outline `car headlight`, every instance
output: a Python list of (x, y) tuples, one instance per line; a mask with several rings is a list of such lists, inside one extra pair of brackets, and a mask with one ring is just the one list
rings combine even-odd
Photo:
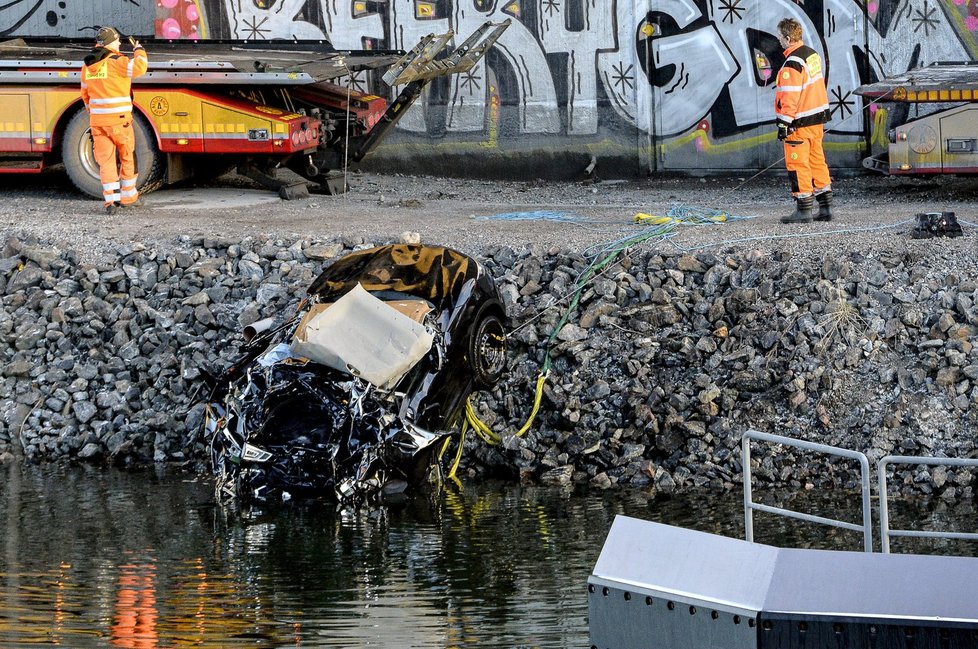
[(254, 462), (266, 462), (272, 457), (272, 453), (257, 446), (246, 443), (243, 448), (242, 455), (242, 460)]

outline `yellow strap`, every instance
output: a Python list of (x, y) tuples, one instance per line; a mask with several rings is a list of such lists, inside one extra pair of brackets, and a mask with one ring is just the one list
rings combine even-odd
[[(492, 445), (498, 445), (501, 441), (501, 436), (491, 430), (477, 415), (469, 399), (466, 403), (465, 410), (466, 417), (465, 421), (481, 439)], [(548, 375), (541, 373), (537, 380), (533, 407), (525, 424), (515, 433), (515, 437), (521, 437), (530, 429), (542, 403), (543, 389)]]
[[(653, 215), (645, 213), (637, 213), (634, 217), (634, 222), (651, 225), (666, 225), (674, 223), (684, 223), (683, 219), (667, 216), (657, 215)], [(724, 222), (728, 219), (728, 215), (723, 213), (703, 217), (703, 220), (715, 222)]]
[(637, 213), (634, 218), (634, 222), (656, 225), (663, 225), (671, 223), (675, 220), (672, 217), (666, 216), (653, 215), (645, 213)]

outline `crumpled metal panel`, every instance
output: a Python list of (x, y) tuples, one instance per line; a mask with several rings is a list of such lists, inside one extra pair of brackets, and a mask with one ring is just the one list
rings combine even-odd
[(298, 355), (339, 370), (347, 371), (381, 388), (390, 389), (429, 352), (433, 343), (433, 336), (424, 325), (401, 313), (375, 297), (358, 285), (330, 306), (311, 317), (303, 317), (292, 340), (291, 349)]

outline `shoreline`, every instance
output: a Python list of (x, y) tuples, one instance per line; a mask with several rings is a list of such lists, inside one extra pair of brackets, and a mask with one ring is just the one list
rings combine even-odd
[[(543, 345), (560, 319), (566, 298), (593, 260), (572, 249), (532, 244), (524, 248), (490, 245), (478, 256), (498, 281), (516, 332), (510, 340), (510, 374), (494, 389), (472, 397), (480, 417), (506, 437), (500, 448), (470, 442), (461, 467), (470, 477), (501, 475), (549, 483), (649, 489), (665, 493), (696, 487), (730, 490), (739, 479), (739, 432), (750, 427), (867, 452), (873, 462), (886, 454), (975, 455), (972, 431), (978, 429), (978, 276), (973, 233), (959, 239), (892, 240), (873, 247), (810, 255), (786, 247), (773, 250), (727, 247), (688, 254), (665, 245), (629, 248), (592, 277), (549, 351)], [(168, 246), (135, 243), (106, 252), (98, 263), (27, 237), (7, 240), (0, 264), (0, 332), (7, 341), (0, 378), (0, 452), (15, 455), (18, 444), (25, 460), (134, 464), (165, 462), (201, 464), (202, 446), (187, 435), (200, 420), (201, 408), (190, 400), (202, 370), (217, 368), (235, 355), (245, 324), (289, 313), (324, 263), (363, 244), (358, 240), (181, 237)], [(790, 452), (753, 454), (759, 483), (844, 487), (852, 481), (851, 470)], [(901, 491), (963, 500), (974, 496), (970, 473), (912, 468), (900, 472)], [(511, 437), (530, 413), (533, 379), (548, 352), (553, 365), (535, 427), (523, 438)]]

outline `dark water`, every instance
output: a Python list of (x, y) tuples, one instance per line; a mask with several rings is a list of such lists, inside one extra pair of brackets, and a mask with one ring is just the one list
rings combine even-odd
[[(641, 493), (568, 493), (557, 489), (496, 484), (455, 486), (434, 497), (370, 511), (347, 512), (297, 506), (227, 518), (213, 503), (209, 481), (191, 475), (9, 466), (0, 468), (0, 648), (47, 646), (148, 648), (161, 647), (532, 647), (560, 649), (588, 646), (586, 582), (616, 513), (743, 538), (743, 510), (739, 492), (719, 497), (699, 495), (650, 500)], [(758, 515), (755, 540), (774, 544), (859, 550), (861, 538), (849, 532), (830, 533)], [(956, 509), (936, 506), (926, 516), (939, 525), (975, 516), (971, 506)], [(814, 504), (835, 517), (848, 506), (826, 501)]]

